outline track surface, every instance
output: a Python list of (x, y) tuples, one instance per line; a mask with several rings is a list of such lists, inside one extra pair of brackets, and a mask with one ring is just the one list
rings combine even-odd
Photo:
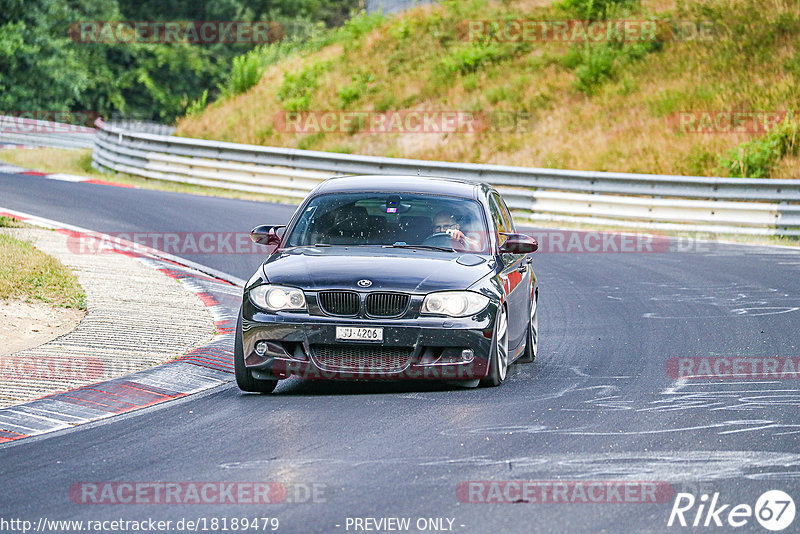
[[(669, 482), (676, 492), (719, 494), (720, 504), (753, 504), (765, 489), (786, 490), (800, 506), (800, 381), (673, 380), (666, 371), (669, 358), (711, 356), (798, 357), (800, 254), (785, 249), (719, 245), (706, 252), (664, 254), (539, 254), (533, 264), (541, 285), (541, 346), (536, 363), (513, 366), (508, 382), (497, 389), (466, 389), (430, 384), (319, 383), (293, 379), (282, 383), (272, 396), (244, 395), (233, 385), (107, 421), (0, 447), (0, 475), (5, 487), (0, 503), (3, 518), (102, 519), (278, 517), (281, 532), (347, 532), (347, 517), (384, 517), (451, 518), (454, 532), (665, 532), (673, 501), (655, 504), (461, 504), (455, 494), (459, 482), (479, 480), (616, 480)], [(292, 207), (51, 180), (28, 176), (0, 175), (0, 206), (102, 231), (246, 231), (257, 224), (286, 221)], [(67, 492), (74, 483), (106, 481), (124, 482), (239, 481), (277, 481), (292, 490), (317, 483), (325, 487), (317, 502), (255, 505), (85, 505), (72, 502)], [(188, 255), (189, 259), (246, 279), (260, 262), (257, 255)], [(767, 532), (752, 518), (740, 531)], [(786, 531), (796, 531), (800, 518)]]

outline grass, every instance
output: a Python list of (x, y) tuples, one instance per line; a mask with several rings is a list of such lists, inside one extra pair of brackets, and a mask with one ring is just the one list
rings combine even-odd
[(62, 173), (88, 177), (95, 179), (108, 179), (108, 176), (98, 172), (91, 167), (91, 149), (68, 149), (46, 148), (36, 148), (32, 149), (18, 149), (0, 150), (0, 160), (10, 164), (46, 173)]
[(200, 186), (146, 178), (120, 173), (102, 173), (91, 167), (91, 149), (70, 149), (36, 148), (37, 149), (0, 150), (0, 160), (15, 165), (47, 173), (61, 173), (87, 177), (91, 179), (102, 180), (147, 189), (198, 195), (277, 203), (296, 203), (296, 201), (286, 197)]
[[(54, 258), (35, 248), (33, 244), (16, 238), (6, 233), (0, 233), (0, 300), (22, 300), (27, 302), (40, 301), (57, 307), (72, 308), (86, 310), (86, 297), (73, 272)], [(0, 227), (16, 227), (20, 226), (15, 220), (4, 217), (0, 219)]]
[[(379, 18), (359, 17), (336, 38), (317, 39), (265, 66), (258, 82), (245, 92), (213, 104), (179, 121), (177, 135), (235, 142), (323, 150), (347, 147), (351, 153), (438, 160), (608, 171), (717, 176), (756, 175), (777, 178), (800, 178), (800, 158), (795, 150), (771, 149), (774, 139), (769, 132), (686, 133), (675, 126), (674, 116), (681, 112), (799, 112), (800, 99), (800, 5), (794, 0), (535, 0), (447, 0), (438, 5), (421, 6), (398, 15)], [(288, 110), (332, 111), (461, 110), (533, 114), (537, 127), (514, 131), (489, 130), (482, 133), (402, 133), (380, 134), (357, 131), (330, 132), (320, 136), (283, 131), (274, 122)], [(588, 18), (615, 20), (626, 19), (659, 21), (655, 41), (575, 43), (553, 41), (506, 42), (484, 37), (470, 40), (469, 20), (571, 20)], [(710, 31), (694, 36), (676, 31), (682, 20), (711, 24)], [(745, 165), (735, 164), (729, 154), (744, 149)]]
[(10, 217), (4, 216), (0, 216), (0, 228), (23, 228), (27, 225), (16, 219)]

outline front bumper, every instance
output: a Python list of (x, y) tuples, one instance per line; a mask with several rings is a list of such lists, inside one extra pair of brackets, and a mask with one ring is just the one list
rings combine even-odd
[[(245, 366), (259, 379), (286, 378), (293, 375), (308, 379), (362, 380), (471, 380), (486, 377), (489, 371), (489, 357), (492, 340), (496, 307), (493, 302), (479, 316), (464, 318), (424, 317), (409, 319), (374, 319), (334, 317), (285, 312), (267, 313), (260, 311), (247, 300), (243, 304), (242, 330), (242, 344)], [(336, 326), (383, 327), (383, 342), (344, 342), (336, 340)], [(357, 357), (331, 358), (327, 356), (338, 351), (349, 354), (392, 355), (384, 360), (378, 357), (361, 360)], [(265, 340), (267, 349), (262, 356), (255, 352), (256, 343)], [(375, 365), (376, 360), (388, 363)]]

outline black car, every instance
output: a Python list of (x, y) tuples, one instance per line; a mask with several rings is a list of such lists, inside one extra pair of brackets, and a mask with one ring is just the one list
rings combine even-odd
[(238, 388), (251, 392), (273, 392), (278, 380), (294, 375), (310, 379), (364, 379), (377, 380), (430, 379), (496, 386), (504, 382), (510, 362), (534, 360), (538, 341), (537, 286), (530, 255), (538, 246), (534, 238), (516, 232), (510, 213), (500, 195), (488, 184), (441, 178), (382, 176), (353, 176), (328, 179), (310, 193), (286, 226), (259, 226), (250, 233), (253, 241), (272, 247), (266, 260), (246, 284), (235, 339), (235, 369)]

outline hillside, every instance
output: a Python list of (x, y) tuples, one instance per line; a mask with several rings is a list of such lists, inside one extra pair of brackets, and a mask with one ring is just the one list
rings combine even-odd
[[(179, 121), (177, 135), (246, 143), (375, 155), (574, 169), (675, 174), (800, 178), (800, 123), (794, 113), (800, 108), (800, 4), (795, 0), (641, 0), (567, 0), (552, 4), (546, 0), (464, 0), (417, 8), (400, 15), (383, 18), (361, 16), (350, 23), (348, 29), (322, 47), (306, 47), (265, 68), (257, 84), (242, 94), (217, 101)], [(581, 43), (581, 20), (605, 21), (602, 39)], [(423, 110), (431, 120), (423, 133), (409, 117)], [(527, 21), (545, 21), (540, 30), (515, 32)], [(392, 128), (375, 128), (381, 114)], [(364, 112), (356, 122), (342, 112)], [(276, 52), (266, 47), (258, 52), (267, 56)], [(609, 30), (619, 27), (623, 39)], [(456, 128), (446, 115), (454, 113)]]

